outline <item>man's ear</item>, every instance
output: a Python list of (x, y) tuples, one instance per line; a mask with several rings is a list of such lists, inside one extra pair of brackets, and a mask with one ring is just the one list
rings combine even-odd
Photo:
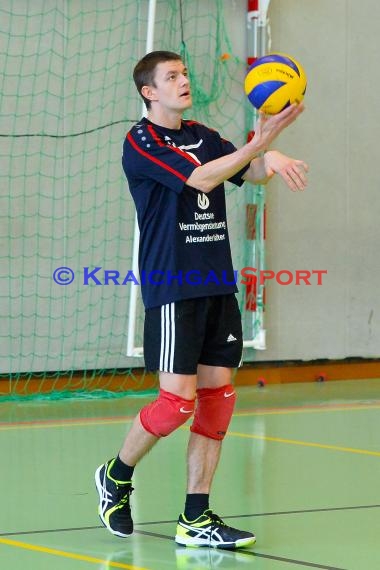
[(145, 85), (141, 88), (141, 93), (147, 100), (152, 101), (157, 101), (157, 97), (156, 94), (155, 89), (153, 86), (149, 86)]

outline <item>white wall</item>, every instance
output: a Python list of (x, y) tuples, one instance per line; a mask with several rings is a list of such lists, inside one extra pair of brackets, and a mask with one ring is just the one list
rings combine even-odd
[(278, 179), (269, 183), (267, 195), (268, 217), (267, 266), (276, 271), (280, 269), (328, 269), (322, 286), (281, 286), (270, 283), (268, 289), (266, 319), (268, 350), (254, 356), (259, 360), (367, 357), (380, 356), (380, 286), (379, 256), (380, 230), (378, 222), (380, 203), (377, 148), (380, 131), (380, 114), (378, 100), (380, 84), (379, 65), (378, 22), (380, 18), (380, 4), (372, 0), (364, 0), (359, 3), (353, 0), (272, 0), (269, 13), (271, 24), (272, 50), (291, 54), (302, 62), (308, 74), (308, 88), (305, 100), (306, 110), (303, 116), (282, 135), (275, 146), (291, 155), (304, 159), (310, 166), (308, 190), (303, 194), (289, 192)]

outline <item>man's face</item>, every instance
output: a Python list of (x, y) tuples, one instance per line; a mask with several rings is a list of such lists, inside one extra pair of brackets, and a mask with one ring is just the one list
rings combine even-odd
[(153, 96), (153, 100), (158, 101), (162, 107), (168, 110), (177, 111), (181, 112), (191, 107), (192, 101), (190, 86), (186, 68), (181, 60), (173, 60), (157, 64), (154, 79), (155, 86), (150, 87)]

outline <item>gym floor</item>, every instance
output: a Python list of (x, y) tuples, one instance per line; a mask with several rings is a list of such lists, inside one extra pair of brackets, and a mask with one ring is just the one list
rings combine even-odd
[(136, 469), (132, 502), (136, 531), (129, 539), (116, 538), (103, 528), (97, 516), (97, 497), (92, 476), (98, 465), (116, 454), (131, 420), (140, 407), (152, 397), (134, 396), (120, 399), (68, 400), (45, 402), (13, 402), (0, 404), (1, 507), (0, 512), (0, 568), (16, 570), (81, 570), (121, 568), (130, 570), (213, 569), (222, 570), (253, 567), (257, 570), (316, 568), (338, 570), (378, 570), (380, 566), (379, 530), (380, 526), (380, 379), (245, 387), (238, 388), (238, 404), (224, 446), (211, 497), (211, 507), (232, 526), (255, 531), (257, 544), (251, 549), (234, 552), (216, 550), (178, 548), (173, 540), (177, 517), (183, 506), (185, 491), (185, 462), (188, 426), (160, 442)]

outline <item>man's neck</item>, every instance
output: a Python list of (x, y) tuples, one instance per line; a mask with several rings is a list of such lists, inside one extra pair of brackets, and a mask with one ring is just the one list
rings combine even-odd
[(166, 128), (179, 130), (181, 128), (182, 116), (182, 112), (171, 111), (159, 109), (149, 109), (147, 117), (151, 122), (155, 124)]

